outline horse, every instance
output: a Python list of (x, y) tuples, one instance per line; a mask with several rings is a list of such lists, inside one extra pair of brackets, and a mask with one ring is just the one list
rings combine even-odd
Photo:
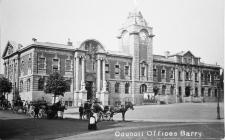
[(122, 120), (125, 121), (125, 114), (127, 110), (128, 112), (128, 109), (134, 110), (134, 108), (132, 102), (125, 102), (125, 105), (121, 105), (120, 107), (116, 107), (112, 106), (110, 108), (110, 114), (111, 112), (110, 116), (110, 120), (113, 120), (113, 115), (118, 113), (122, 113)]

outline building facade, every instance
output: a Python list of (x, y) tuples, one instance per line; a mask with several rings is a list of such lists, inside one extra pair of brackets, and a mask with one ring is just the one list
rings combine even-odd
[[(22, 99), (30, 101), (44, 98), (49, 101), (52, 101), (52, 96), (43, 92), (46, 81), (49, 75), (54, 72), (58, 72), (64, 76), (68, 83), (70, 83), (70, 87), (63, 97), (65, 102), (70, 106), (77, 106), (88, 99), (97, 98), (105, 105), (110, 104), (114, 105), (130, 101), (137, 105), (141, 104), (152, 99), (153, 96), (157, 101), (166, 103), (189, 102), (196, 100), (207, 101), (215, 101), (218, 93), (217, 83), (220, 73), (220, 67), (217, 65), (213, 65), (202, 63), (199, 57), (197, 57), (189, 51), (172, 54), (166, 52), (164, 56), (153, 54), (153, 47), (152, 42), (154, 37), (152, 27), (148, 26), (140, 11), (135, 10), (130, 12), (126, 22), (119, 31), (118, 39), (120, 43), (120, 51), (116, 52), (105, 50), (105, 47), (98, 41), (94, 39), (88, 39), (79, 44), (73, 44), (69, 40), (67, 44), (60, 44), (45, 42), (40, 42), (33, 38), (33, 43), (27, 46), (23, 46), (12, 41), (8, 42), (2, 56), (4, 60), (5, 75), (13, 84), (13, 94), (17, 89)], [(12, 94), (12, 98), (16, 95)]]

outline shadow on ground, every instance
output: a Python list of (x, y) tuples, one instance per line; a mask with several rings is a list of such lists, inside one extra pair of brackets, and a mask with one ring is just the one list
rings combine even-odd
[[(0, 120), (0, 138), (5, 139), (51, 139), (68, 136), (73, 135), (75, 135), (83, 133), (88, 132), (87, 126), (89, 121), (85, 120), (67, 119), (60, 120), (60, 119), (51, 120), (45, 119), (35, 119), (31, 118), (33, 119), (18, 119)], [(112, 122), (102, 122), (98, 124), (98, 126), (100, 130), (112, 128), (116, 127), (120, 127), (120, 125), (115, 125), (119, 122), (115, 122), (111, 121)]]

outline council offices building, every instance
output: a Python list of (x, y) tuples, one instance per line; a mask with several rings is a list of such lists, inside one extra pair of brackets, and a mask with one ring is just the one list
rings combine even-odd
[(105, 50), (105, 47), (97, 39), (88, 39), (79, 44), (74, 44), (70, 41), (66, 44), (59, 44), (47, 42), (43, 42), (33, 39), (33, 43), (27, 46), (23, 46), (13, 41), (8, 41), (2, 56), (4, 60), (4, 74), (13, 84), (13, 93), (11, 99), (15, 96), (15, 92), (18, 88), (21, 99), (30, 101), (45, 98), (45, 100), (52, 101), (52, 96), (43, 92), (47, 77), (52, 73), (56, 71), (62, 74), (70, 85), (70, 89), (64, 95), (63, 100), (70, 106), (77, 106), (88, 99), (96, 97), (105, 105), (109, 104), (111, 105), (123, 103), (126, 101), (130, 101), (138, 105), (142, 104), (147, 101), (150, 101), (153, 96), (157, 96), (157, 99), (166, 103), (189, 102), (196, 100), (215, 101), (218, 94), (218, 90), (217, 85), (220, 73), (220, 66), (207, 64), (201, 62), (199, 57), (196, 56), (190, 51), (173, 54), (166, 52), (164, 56), (153, 54), (153, 42), (154, 35), (151, 27), (147, 24), (140, 11), (134, 10), (129, 14), (125, 23), (120, 29), (118, 37), (120, 44), (120, 52), (116, 52)]

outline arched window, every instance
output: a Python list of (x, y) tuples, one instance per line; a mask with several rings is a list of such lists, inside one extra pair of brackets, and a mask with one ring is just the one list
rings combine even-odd
[(116, 83), (115, 86), (115, 93), (119, 93), (120, 92), (119, 89), (120, 83)]
[(125, 86), (125, 94), (129, 94), (129, 83), (126, 83)]
[(23, 81), (21, 79), (20, 84), (20, 92), (24, 91), (23, 90)]
[(144, 94), (142, 93), (147, 92), (147, 85), (143, 84), (140, 86), (140, 94)]
[(27, 91), (30, 91), (30, 79), (27, 79)]
[(166, 85), (163, 85), (162, 88), (162, 95), (165, 95), (166, 87)]

